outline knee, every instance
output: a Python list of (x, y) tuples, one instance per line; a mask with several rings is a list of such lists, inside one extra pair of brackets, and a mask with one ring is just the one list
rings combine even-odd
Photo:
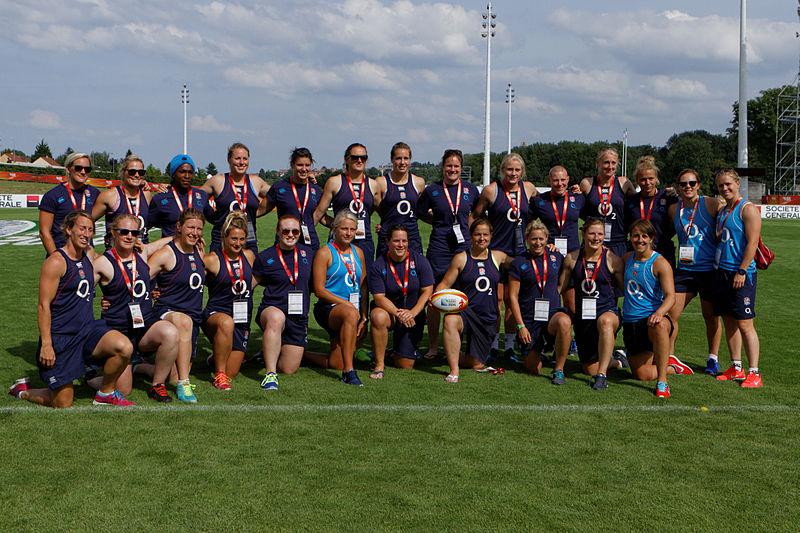
[(350, 327), (357, 327), (358, 323), (360, 319), (360, 314), (355, 308), (351, 308), (346, 311), (342, 321)]
[(169, 346), (177, 345), (180, 337), (180, 333), (177, 327), (173, 324), (165, 321), (163, 331), (163, 339), (162, 344), (167, 342)]
[(128, 338), (121, 333), (115, 332), (117, 333), (109, 344), (109, 356), (119, 356), (128, 359), (131, 357), (133, 350), (132, 344)]
[(567, 316), (562, 314), (557, 319), (556, 326), (558, 333), (565, 335), (569, 335), (571, 327), (571, 322)]
[(371, 311), (370, 316), (372, 327), (377, 327), (383, 329), (388, 328), (390, 321), (390, 317), (388, 313), (383, 309), (376, 307)]
[(266, 330), (281, 332), (283, 329), (285, 321), (285, 316), (281, 310), (274, 308), (269, 308), (262, 313), (262, 328), (265, 332)]
[(188, 316), (182, 313), (177, 313), (173, 312), (172, 322), (181, 332), (185, 332), (187, 335), (191, 336), (192, 331), (193, 327), (193, 323), (192, 319)]

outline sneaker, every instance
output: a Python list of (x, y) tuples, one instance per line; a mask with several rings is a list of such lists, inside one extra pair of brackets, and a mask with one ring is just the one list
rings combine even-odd
[(134, 406), (135, 404), (129, 401), (118, 391), (114, 390), (113, 392), (107, 395), (102, 395), (98, 390), (93, 401), (93, 405), (102, 406), (114, 406), (123, 407)]
[(169, 395), (163, 383), (159, 384), (153, 384), (148, 392), (148, 397), (162, 403), (168, 403), (172, 402), (172, 398)]
[(21, 393), (29, 389), (29, 380), (28, 376), (23, 378), (17, 379), (9, 389), (9, 393), (12, 397), (19, 398)]
[(177, 396), (180, 401), (190, 403), (197, 403), (198, 401), (196, 397), (193, 392), (195, 386), (188, 381), (178, 384), (177, 389)]
[(615, 350), (612, 355), (612, 359), (618, 361), (620, 364), (620, 368), (629, 368), (630, 366), (625, 350)]
[(551, 383), (554, 385), (565, 385), (565, 379), (563, 370), (554, 370), (552, 376)]
[(511, 347), (505, 349), (504, 354), (504, 358), (508, 360), (513, 360), (516, 356), (516, 351)]
[(760, 374), (753, 372), (749, 372), (745, 380), (741, 383), (741, 387), (750, 388), (758, 388), (762, 386), (762, 380)]
[(499, 360), (499, 359), (501, 355), (501, 351), (497, 348), (491, 348), (487, 362), (491, 362)]
[(278, 388), (277, 374), (273, 372), (268, 372), (264, 378), (261, 383), (261, 388), (265, 390), (277, 390)]
[(573, 338), (571, 341), (569, 349), (569, 355), (577, 356), (578, 354), (578, 349), (576, 340)]
[(363, 384), (360, 380), (355, 369), (350, 370), (342, 373), (341, 383), (342, 382), (349, 385), (359, 386), (363, 386)]
[(744, 380), (746, 376), (743, 368), (736, 369), (736, 367), (732, 365), (729, 369), (715, 377), (719, 380), (725, 381), (730, 380)]
[(607, 376), (601, 374), (593, 375), (594, 382), (592, 386), (592, 390), (604, 390), (608, 388), (607, 380)]
[(670, 390), (668, 384), (664, 382), (658, 381), (655, 393), (657, 398), (666, 398), (670, 397)]
[(213, 382), (213, 386), (219, 390), (231, 390), (231, 380), (225, 372), (218, 372), (214, 377)]
[(687, 365), (681, 362), (678, 358), (673, 355), (670, 355), (668, 361), (668, 366), (672, 366), (675, 370), (676, 375), (693, 375), (694, 373), (692, 369)]
[(719, 372), (719, 365), (718, 361), (712, 358), (708, 358), (706, 362), (706, 367), (703, 373), (716, 376)]

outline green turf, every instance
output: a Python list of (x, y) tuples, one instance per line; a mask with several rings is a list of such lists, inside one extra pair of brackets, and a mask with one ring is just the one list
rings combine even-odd
[[(760, 334), (764, 388), (750, 391), (700, 375), (671, 377), (672, 399), (654, 399), (651, 384), (632, 381), (626, 371), (610, 375), (611, 388), (601, 394), (591, 390), (574, 357), (567, 362), (567, 386), (553, 387), (547, 378), (530, 376), (511, 366), (504, 375), (481, 375), (466, 371), (457, 386), (443, 384), (446, 367), (440, 362), (421, 364), (413, 372), (388, 368), (383, 383), (366, 379), (367, 365), (360, 366), (366, 387), (356, 389), (339, 384), (336, 372), (303, 367), (295, 376), (280, 376), (280, 391), (268, 394), (258, 388), (263, 369), (246, 367), (229, 393), (212, 389), (204, 359), (209, 343), (203, 339), (192, 378), (200, 404), (161, 406), (146, 398), (146, 383), (138, 379), (131, 397), (142, 409), (110, 412), (90, 408), (91, 392), (79, 387), (76, 407), (62, 412), (39, 408), (4, 395), (0, 401), (1, 453), (0, 500), (7, 503), (0, 517), (0, 530), (200, 530), (385, 530), (669, 530), (716, 531), (725, 528), (779, 531), (795, 530), (798, 519), (798, 426), (800, 410), (796, 366), (799, 355), (791, 283), (799, 274), (795, 221), (770, 221), (764, 223), (764, 239), (778, 257), (768, 271), (759, 273), (756, 326)], [(41, 247), (0, 245), (2, 292), (0, 300), (0, 384), (28, 374), (39, 383), (34, 362), (36, 342), (36, 286), (43, 253)], [(683, 316), (677, 354), (701, 373), (706, 352), (699, 307), (694, 301)], [(324, 350), (328, 339), (311, 318), (311, 349)], [(0, 219), (36, 219), (36, 210), (1, 210)], [(274, 229), (274, 215), (259, 220), (259, 234), (265, 243)], [(254, 325), (250, 351), (255, 352), (261, 335)]]

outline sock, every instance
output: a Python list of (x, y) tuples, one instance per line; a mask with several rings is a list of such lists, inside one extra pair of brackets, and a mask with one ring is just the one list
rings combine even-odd
[(742, 368), (742, 364), (741, 360), (737, 361), (732, 361), (732, 364), (737, 370), (741, 370)]
[(505, 336), (505, 350), (513, 349), (516, 336), (515, 334), (506, 333)]
[(718, 361), (718, 356), (715, 354), (708, 353), (708, 359), (710, 359), (716, 362)]
[(179, 386), (185, 383), (189, 383), (189, 379), (185, 379), (183, 380), (178, 380), (178, 386)]
[(96, 394), (102, 397), (106, 397), (109, 396), (113, 394), (113, 391), (109, 393), (103, 393), (98, 390)]
[(758, 374), (758, 367), (749, 367), (748, 373), (753, 373)]
[(497, 333), (494, 338), (492, 343), (491, 348), (495, 349), (499, 349), (499, 341), (500, 335), (501, 334)]

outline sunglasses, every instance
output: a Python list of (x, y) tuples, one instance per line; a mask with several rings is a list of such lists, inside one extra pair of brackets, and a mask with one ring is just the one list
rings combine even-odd
[(73, 165), (72, 168), (75, 173), (79, 173), (83, 171), (84, 171), (88, 174), (92, 172), (92, 166)]
[(349, 154), (348, 159), (352, 161), (361, 161), (366, 162), (368, 158), (369, 157), (365, 154), (366, 155), (350, 155)]
[(131, 236), (138, 237), (140, 234), (140, 230), (136, 229), (130, 229), (123, 228), (119, 229), (115, 229), (114, 231), (116, 231), (122, 236), (133, 235)]
[(288, 229), (285, 228), (281, 229), (281, 234), (285, 236), (291, 235), (295, 236), (299, 236), (300, 234), (300, 229), (295, 228), (291, 229)]
[(696, 186), (698, 182), (696, 180), (693, 180), (689, 181), (679, 182), (679, 187), (694, 187)]
[(145, 169), (127, 169), (127, 172), (128, 176), (133, 177), (137, 175), (143, 177), (145, 176)]

